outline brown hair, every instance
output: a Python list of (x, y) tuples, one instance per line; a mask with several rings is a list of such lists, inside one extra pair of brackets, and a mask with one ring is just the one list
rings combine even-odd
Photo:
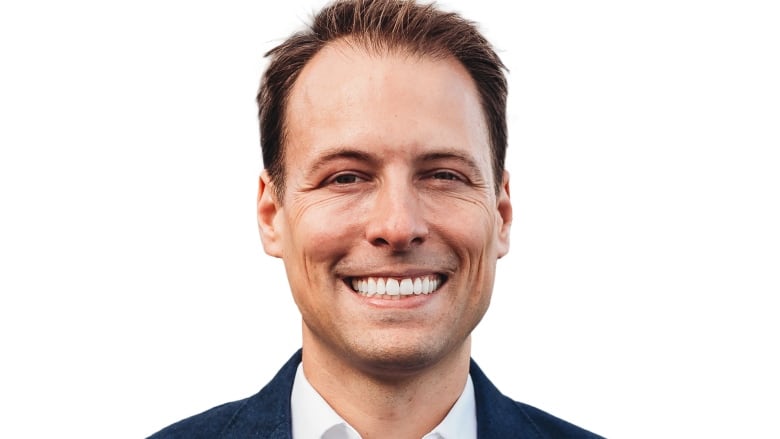
[(288, 97), (299, 74), (307, 62), (329, 42), (347, 37), (369, 50), (380, 52), (403, 50), (415, 55), (439, 58), (453, 56), (463, 64), (475, 82), (486, 119), (492, 152), (496, 191), (500, 188), (507, 144), (506, 110), (507, 82), (504, 74), (505, 66), (486, 39), (478, 31), (475, 24), (454, 13), (439, 11), (434, 4), (421, 5), (412, 0), (337, 0), (318, 12), (308, 28), (293, 35), (264, 55), (271, 59), (262, 79), (258, 96), (261, 145), (264, 165), (276, 187), (279, 200), (283, 199), (284, 179), (285, 110)]

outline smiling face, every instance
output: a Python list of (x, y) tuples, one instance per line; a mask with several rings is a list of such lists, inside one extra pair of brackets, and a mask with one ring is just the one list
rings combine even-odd
[(327, 45), (304, 67), (291, 92), (286, 110), (287, 132), (284, 156), (286, 183), (283, 199), (277, 200), (267, 174), (262, 177), (257, 211), (264, 245), (267, 253), (283, 258), (292, 292), (303, 318), (304, 350), (323, 351), (358, 367), (388, 370), (413, 370), (436, 363), (463, 346), (490, 303), (496, 260), (507, 252), (511, 212), (506, 175), (496, 195), (488, 136), (476, 88), (466, 69), (454, 58), (435, 59), (404, 54), (372, 54), (338, 41)]

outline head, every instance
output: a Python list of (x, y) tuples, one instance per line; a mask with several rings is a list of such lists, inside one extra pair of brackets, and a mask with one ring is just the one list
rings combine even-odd
[(404, 1), (339, 1), (318, 14), (310, 31), (295, 35), (275, 49), (260, 92), (261, 120), (266, 169), (261, 177), (258, 201), (258, 219), (266, 253), (283, 259), (294, 298), (303, 316), (304, 353), (317, 349), (361, 369), (386, 373), (422, 369), (468, 349), (469, 335), (485, 313), (491, 298), (496, 261), (507, 252), (511, 210), (503, 161), (506, 139), (504, 112), (506, 87), (499, 60), (471, 24), (456, 16)]
[(476, 85), (489, 134), (493, 171), (497, 191), (503, 173), (507, 143), (506, 102), (508, 89), (504, 71), (504, 65), (489, 43), (479, 32), (475, 24), (455, 14), (440, 11), (433, 5), (418, 5), (414, 1), (396, 0), (339, 0), (322, 9), (314, 18), (309, 28), (292, 36), (266, 54), (271, 59), (263, 77), (257, 99), (259, 110), (263, 162), (280, 196), (285, 186), (285, 141), (287, 133), (286, 112), (289, 95), (303, 67), (324, 47), (336, 41), (345, 39), (376, 52), (400, 52), (437, 59), (453, 57), (463, 65)]

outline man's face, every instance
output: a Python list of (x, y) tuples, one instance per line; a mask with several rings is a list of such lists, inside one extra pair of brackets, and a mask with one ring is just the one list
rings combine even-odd
[(265, 251), (283, 259), (295, 301), (300, 309), (304, 325), (304, 347), (323, 349), (361, 367), (414, 369), (430, 365), (462, 346), (489, 306), (496, 260), (507, 252), (511, 209), (506, 176), (496, 196), (488, 136), (476, 87), (464, 67), (453, 58), (435, 60), (399, 54), (374, 55), (338, 42), (325, 47), (304, 67), (289, 97), (286, 114), (288, 134), (285, 145), (286, 186), (283, 200), (275, 200), (267, 175), (263, 175), (258, 210)]

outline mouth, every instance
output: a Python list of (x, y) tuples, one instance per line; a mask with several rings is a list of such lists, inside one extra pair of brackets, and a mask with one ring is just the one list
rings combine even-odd
[(345, 279), (346, 284), (357, 294), (366, 297), (378, 299), (393, 300), (399, 300), (413, 296), (428, 295), (435, 293), (447, 280), (446, 276), (438, 274), (425, 275), (412, 277), (353, 277)]

